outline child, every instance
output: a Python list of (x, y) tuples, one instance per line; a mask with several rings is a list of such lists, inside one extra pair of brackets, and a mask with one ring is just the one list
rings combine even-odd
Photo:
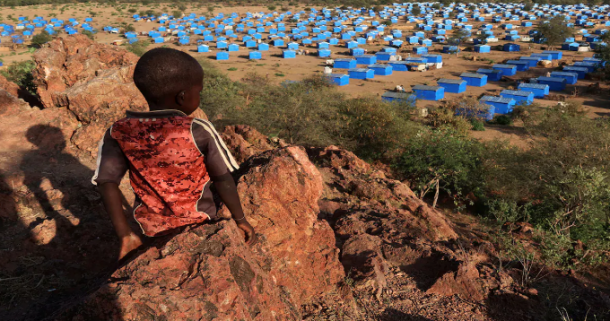
[(249, 245), (256, 243), (256, 235), (253, 228), (245, 218), (235, 184), (230, 173), (239, 167), (210, 122), (187, 116), (198, 110), (200, 92), (203, 88), (203, 70), (196, 60), (184, 52), (167, 48), (158, 48), (149, 51), (141, 57), (134, 70), (134, 82), (145, 98), (149, 106), (149, 112), (127, 112), (126, 117), (114, 123), (100, 142), (96, 170), (92, 182), (98, 186), (106, 209), (121, 241), (119, 259), (140, 246), (143, 242), (130, 228), (122, 209), (121, 194), (118, 185), (128, 169), (130, 182), (137, 197), (133, 215), (146, 236), (159, 236), (179, 227), (201, 223), (215, 218), (217, 211), (209, 185), (213, 182), (220, 197), (231, 213), (238, 226), (245, 234), (246, 241)]

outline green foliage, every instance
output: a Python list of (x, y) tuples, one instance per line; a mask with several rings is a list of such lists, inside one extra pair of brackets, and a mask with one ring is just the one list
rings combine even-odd
[(472, 121), (471, 119), (472, 129), (472, 130), (477, 131), (485, 131), (485, 125), (483, 121), (477, 119), (473, 119)]
[(468, 30), (464, 29), (459, 29), (455, 31), (454, 31), (452, 35), (447, 40), (447, 42), (451, 45), (458, 45), (464, 42), (466, 38), (470, 36), (470, 32)]
[(126, 47), (127, 50), (139, 56), (142, 56), (148, 50), (146, 49), (150, 44), (151, 43), (147, 40), (140, 40), (132, 44), (128, 44)]
[[(527, 209), (527, 215), (521, 215), (534, 225), (550, 232), (576, 240), (610, 245), (610, 170), (607, 163), (610, 158), (610, 123), (605, 120), (594, 120), (587, 118), (577, 104), (569, 103), (547, 109), (536, 106), (522, 106), (520, 118), (524, 123), (525, 128), (534, 138), (529, 149), (523, 150), (503, 145), (489, 146), (486, 161), (487, 184), (492, 198), (499, 199), (519, 205), (510, 205), (521, 210)], [(498, 214), (498, 208), (494, 207), (491, 211), (493, 216), (499, 217), (505, 214)]]
[(172, 12), (172, 15), (176, 18), (181, 18), (183, 16), (183, 12), (179, 10), (176, 10)]
[(84, 30), (83, 29), (82, 34), (87, 36), (89, 39), (94, 40), (95, 40), (95, 34), (92, 32), (88, 30)]
[(404, 179), (408, 179), (421, 198), (431, 193), (435, 194), (435, 204), (440, 192), (448, 193), (457, 202), (464, 200), (467, 193), (479, 193), (483, 187), (482, 164), (484, 152), (484, 147), (482, 143), (450, 128), (436, 130), (423, 130), (417, 135), (408, 141), (402, 154), (392, 165), (393, 169)]
[(254, 127), (265, 134), (280, 137), (291, 143), (312, 146), (342, 145), (364, 157), (369, 158), (389, 157), (408, 137), (414, 135), (419, 126), (408, 120), (410, 106), (403, 104), (388, 104), (375, 97), (349, 99), (339, 92), (323, 77), (311, 77), (299, 82), (283, 84), (279, 86), (271, 84), (268, 78), (253, 73), (249, 74), (240, 82), (233, 82), (214, 68), (206, 61), (201, 61), (204, 71), (204, 89), (201, 95), (201, 107), (217, 126), (232, 124), (246, 124)]
[(36, 47), (39, 47), (53, 39), (52, 37), (47, 31), (43, 30), (42, 32), (33, 36), (31, 40), (31, 44)]
[(421, 13), (421, 7), (420, 9), (419, 5), (414, 5), (411, 11), (411, 14), (415, 16), (419, 16)]
[(35, 95), (36, 90), (36, 86), (33, 82), (32, 72), (36, 65), (35, 65), (34, 61), (29, 60), (27, 61), (15, 62), (10, 65), (5, 69), (0, 71), (0, 73), (10, 81), (16, 83), (17, 85)]
[(507, 115), (496, 115), (492, 121), (490, 123), (501, 125), (506, 125), (506, 126), (514, 124), (513, 123), (513, 121), (511, 117)]
[(534, 39), (539, 40), (546, 44), (550, 47), (554, 47), (564, 42), (566, 38), (573, 36), (574, 32), (572, 28), (567, 26), (567, 22), (563, 15), (557, 15), (552, 18), (546, 23), (540, 23), (536, 29), (535, 29), (538, 33), (534, 35)]
[(277, 8), (278, 7), (274, 5), (271, 5), (267, 6), (267, 9), (270, 11), (275, 11)]

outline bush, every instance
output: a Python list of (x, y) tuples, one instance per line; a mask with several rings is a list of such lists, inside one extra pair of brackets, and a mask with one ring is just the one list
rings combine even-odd
[(33, 80), (32, 72), (36, 65), (35, 65), (34, 61), (28, 60), (30, 61), (15, 62), (10, 65), (4, 70), (0, 70), (0, 73), (10, 81), (13, 82), (22, 88), (33, 94), (37, 93), (36, 92), (36, 87)]
[(271, 5), (267, 6), (267, 9), (270, 11), (275, 11), (277, 8), (278, 7), (274, 5)]
[(172, 15), (176, 18), (181, 18), (183, 16), (183, 12), (178, 10), (176, 10), (172, 12)]
[(52, 40), (52, 37), (47, 31), (43, 30), (42, 32), (33, 36), (31, 40), (31, 43), (33, 46), (40, 47), (44, 44), (47, 43)]
[(471, 119), (472, 129), (472, 130), (477, 131), (485, 131), (485, 127), (484, 122), (479, 120), (473, 119), (472, 121)]
[(492, 197), (517, 204), (529, 204), (529, 220), (537, 226), (555, 234), (585, 241), (601, 241), (610, 244), (610, 209), (607, 205), (610, 201), (610, 171), (606, 163), (610, 156), (610, 123), (605, 120), (594, 120), (587, 118), (577, 104), (569, 103), (546, 109), (529, 109), (524, 125), (529, 134), (535, 137), (529, 149), (523, 150), (506, 146), (490, 146), (486, 162), (487, 182)]
[(491, 122), (491, 123), (501, 125), (512, 125), (513, 123), (513, 121), (511, 117), (507, 115), (498, 115), (494, 117), (494, 118)]
[(89, 39), (94, 40), (95, 40), (95, 36), (94, 33), (88, 30), (84, 30), (83, 29), (82, 34), (88, 37)]
[(441, 191), (453, 198), (457, 204), (465, 199), (465, 195), (469, 193), (479, 194), (484, 186), (482, 166), (482, 162), (485, 149), (482, 143), (452, 129), (447, 128), (438, 130), (423, 130), (417, 135), (406, 142), (404, 153), (393, 162), (392, 167), (402, 178), (410, 181), (414, 190), (418, 193), (420, 198), (432, 193), (434, 194), (434, 207)]
[(147, 48), (150, 44), (151, 43), (147, 40), (140, 40), (132, 44), (128, 44), (126, 47), (127, 50), (139, 56), (145, 55), (143, 54), (147, 52)]

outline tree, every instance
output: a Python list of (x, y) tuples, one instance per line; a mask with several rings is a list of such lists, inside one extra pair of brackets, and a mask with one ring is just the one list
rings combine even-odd
[(182, 11), (178, 10), (174, 10), (176, 11), (173, 11), (172, 15), (176, 18), (181, 18), (183, 15)]
[(88, 30), (84, 30), (83, 29), (82, 34), (87, 36), (89, 39), (94, 40), (95, 40), (95, 36), (94, 33)]
[(411, 11), (411, 14), (415, 16), (419, 16), (421, 13), (421, 7), (420, 9), (419, 5), (415, 5), (415, 7), (414, 5)]
[(564, 42), (566, 38), (573, 36), (574, 32), (572, 28), (568, 27), (564, 15), (558, 15), (546, 22), (541, 23), (536, 29), (537, 33), (533, 36), (535, 40), (548, 45), (551, 48), (556, 46)]
[(482, 31), (478, 36), (477, 34), (477, 38), (482, 44), (487, 43), (487, 37), (488, 39), (491, 35), (484, 31)]
[(458, 45), (464, 42), (466, 38), (470, 36), (470, 32), (468, 30), (464, 29), (459, 29), (454, 32), (453, 32), (452, 36), (448, 39), (448, 43), (451, 45)]
[(52, 37), (47, 31), (43, 30), (42, 32), (32, 37), (32, 38), (31, 42), (33, 46), (40, 47), (44, 44), (52, 40)]

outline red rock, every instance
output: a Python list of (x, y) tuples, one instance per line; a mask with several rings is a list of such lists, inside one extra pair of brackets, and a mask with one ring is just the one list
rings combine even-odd
[[(18, 97), (19, 95), (19, 87), (16, 83), (11, 82), (2, 75), (0, 75), (0, 90), (4, 90), (8, 92), (11, 96)], [(0, 106), (2, 106), (1, 102)]]
[(84, 311), (87, 318), (131, 320), (145, 318), (164, 318), (168, 320), (200, 319), (247, 320), (300, 320), (300, 306), (319, 299), (335, 289), (345, 276), (339, 260), (332, 230), (326, 222), (317, 219), (317, 203), (323, 188), (320, 174), (301, 147), (290, 147), (267, 152), (254, 157), (245, 166), (248, 170), (239, 180), (238, 188), (246, 214), (260, 236), (260, 242), (253, 249), (246, 245), (234, 222), (226, 221), (191, 228), (173, 237), (163, 245), (162, 238), (155, 241), (156, 245), (112, 274), (120, 282), (112, 282), (97, 291), (79, 307), (64, 313), (61, 319), (69, 320)]
[(31, 109), (29, 105), (22, 100), (18, 99), (16, 95), (14, 95), (10, 92), (0, 88), (0, 116), (5, 117), (10, 115), (14, 115), (27, 110)]
[(238, 125), (236, 126), (227, 126), (223, 131), (221, 135), (223, 140), (231, 151), (236, 160), (240, 163), (253, 156), (275, 148), (271, 143), (267, 136), (263, 135), (255, 129), (244, 125)]
[(479, 273), (474, 263), (461, 263), (456, 271), (450, 271), (446, 273), (433, 284), (431, 288), (426, 291), (426, 293), (433, 294), (437, 294), (447, 296), (458, 294), (464, 299), (468, 299), (472, 301), (481, 301), (485, 299), (486, 295), (483, 291), (479, 282)]
[[(75, 35), (62, 38), (57, 38), (49, 43), (46, 47), (37, 51), (33, 56), (36, 66), (33, 72), (33, 80), (37, 87), (37, 93), (44, 108), (66, 107), (81, 121), (83, 126), (78, 130), (84, 132), (76, 135), (74, 143), (80, 149), (88, 152), (93, 156), (96, 152), (98, 142), (111, 123), (123, 117), (126, 110), (145, 110), (146, 102), (133, 83), (133, 73), (138, 57), (131, 53), (117, 47), (97, 43), (82, 35)], [(95, 124), (93, 128), (89, 128), (90, 124)]]

